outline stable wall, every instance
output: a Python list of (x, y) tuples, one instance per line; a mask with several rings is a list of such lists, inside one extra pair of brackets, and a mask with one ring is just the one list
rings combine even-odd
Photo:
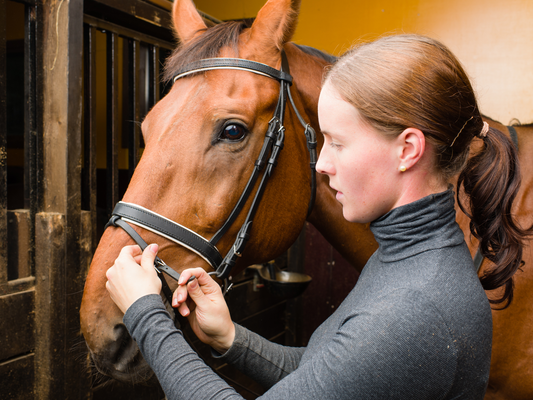
[[(477, 93), (482, 112), (505, 124), (515, 118), (524, 123), (533, 122), (533, 36), (533, 0), (379, 0), (375, 1), (361, 0), (302, 0), (299, 24), (293, 39), (296, 43), (309, 45), (339, 56), (354, 43), (361, 40), (370, 40), (386, 33), (421, 33), (435, 38), (446, 44), (462, 62), (470, 76)], [(221, 20), (255, 17), (265, 0), (195, 0), (196, 6), (201, 10)]]

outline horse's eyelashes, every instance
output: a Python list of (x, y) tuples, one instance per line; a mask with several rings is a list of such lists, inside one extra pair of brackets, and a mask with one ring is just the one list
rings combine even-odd
[(241, 125), (233, 123), (225, 125), (222, 130), (219, 136), (219, 140), (230, 141), (234, 142), (241, 141), (246, 135), (247, 129)]

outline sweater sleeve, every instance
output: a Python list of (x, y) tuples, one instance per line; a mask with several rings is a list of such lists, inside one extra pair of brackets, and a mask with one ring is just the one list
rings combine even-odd
[[(386, 301), (371, 312), (356, 312), (326, 334), (322, 331), (319, 345), (307, 350), (303, 357), (279, 362), (288, 371), (281, 372), (281, 379), (260, 398), (265, 399), (291, 400), (315, 398), (326, 399), (399, 399), (412, 398), (432, 400), (445, 399), (453, 381), (457, 352), (446, 325), (433, 308), (420, 309), (415, 302), (396, 304), (392, 301)], [(129, 308), (124, 317), (124, 322), (147, 361), (156, 374), (168, 399), (236, 399), (241, 397), (206, 365), (187, 344), (180, 331), (175, 328), (159, 297), (152, 295), (141, 298)], [(271, 360), (256, 361), (273, 352), (282, 360), (277, 347), (266, 347), (252, 356), (249, 351), (265, 345), (266, 340), (248, 336), (249, 332), (239, 327), (238, 342), (223, 356), (257, 377), (270, 368)], [(290, 372), (289, 367), (298, 360), (298, 367)]]
[(235, 323), (235, 339), (230, 349), (222, 356), (217, 353), (213, 350), (213, 357), (219, 357), (231, 364), (266, 388), (269, 388), (285, 377), (296, 369), (305, 350), (305, 347), (290, 347), (281, 345), (271, 342), (257, 334)]
[(147, 295), (139, 299), (129, 307), (124, 316), (123, 321), (131, 335), (136, 342), (143, 356), (156, 375), (165, 393), (167, 399), (243, 399), (240, 395), (206, 365), (187, 343), (181, 331), (176, 328), (170, 316), (164, 306), (159, 295)]

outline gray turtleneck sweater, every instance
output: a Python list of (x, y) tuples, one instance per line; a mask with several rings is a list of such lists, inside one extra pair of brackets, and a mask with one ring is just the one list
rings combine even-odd
[[(271, 399), (429, 399), (483, 399), (487, 384), (490, 365), (492, 326), (490, 306), (477, 276), (461, 230), (455, 221), (454, 197), (451, 189), (442, 193), (431, 195), (410, 204), (394, 209), (371, 224), (371, 228), (380, 246), (368, 261), (355, 287), (332, 316), (314, 332), (306, 348), (293, 348), (274, 344), (237, 325), (235, 343), (222, 357), (270, 389), (260, 398)], [(157, 376), (168, 399), (236, 399), (241, 397), (200, 360), (188, 345), (166, 311), (159, 296), (151, 295), (140, 299), (126, 311), (124, 322)]]

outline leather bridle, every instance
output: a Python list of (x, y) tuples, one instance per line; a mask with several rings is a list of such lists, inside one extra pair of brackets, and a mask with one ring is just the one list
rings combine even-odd
[[(280, 70), (258, 62), (235, 58), (217, 58), (205, 59), (188, 64), (173, 77), (174, 81), (190, 75), (209, 70), (226, 69), (244, 70), (278, 80), (280, 84), (280, 90), (276, 108), (265, 135), (264, 142), (251, 175), (244, 190), (228, 218), (212, 238), (208, 240), (187, 228), (161, 215), (133, 203), (119, 202), (114, 209), (111, 218), (105, 227), (112, 226), (123, 228), (137, 244), (144, 250), (147, 244), (131, 225), (135, 225), (153, 232), (193, 251), (205, 260), (214, 269), (208, 274), (215, 275), (224, 282), (224, 294), (229, 288), (227, 279), (237, 258), (241, 256), (249, 237), (255, 214), (284, 142), (285, 130), (283, 123), (287, 99), (288, 98), (299, 121), (304, 128), (310, 157), (311, 179), (311, 197), (308, 209), (308, 215), (312, 210), (316, 195), (316, 165), (317, 159), (315, 130), (302, 117), (296, 107), (289, 88), (292, 83), (288, 62), (285, 54), (282, 50), (282, 65)], [(260, 182), (245, 220), (238, 233), (233, 245), (224, 258), (215, 246), (238, 216), (247, 202), (263, 170)], [(157, 257), (155, 266), (163, 285), (163, 292), (170, 303), (172, 294), (162, 274), (165, 273), (177, 281), (180, 275)]]

